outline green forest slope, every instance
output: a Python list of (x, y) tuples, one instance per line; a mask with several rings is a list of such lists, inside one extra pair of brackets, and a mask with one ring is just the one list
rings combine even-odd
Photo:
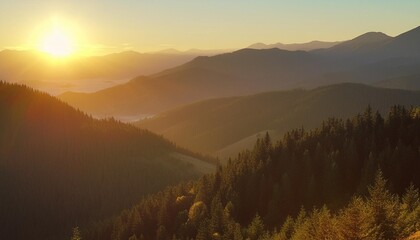
[(219, 166), (215, 174), (203, 176), (200, 180), (170, 188), (158, 194), (152, 195), (110, 222), (102, 224), (84, 233), (85, 240), (159, 239), (332, 239), (400, 239), (420, 230), (420, 205), (418, 191), (420, 184), (420, 111), (417, 107), (409, 110), (402, 107), (395, 106), (390, 109), (386, 119), (369, 108), (362, 114), (348, 120), (329, 119), (318, 128), (310, 132), (299, 129), (286, 133), (281, 141), (273, 144), (268, 135), (258, 140), (252, 151), (245, 151), (225, 166)]

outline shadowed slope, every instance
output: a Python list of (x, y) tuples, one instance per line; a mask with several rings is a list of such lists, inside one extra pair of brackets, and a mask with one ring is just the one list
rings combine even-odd
[[(0, 91), (0, 230), (3, 239), (66, 239), (72, 228), (78, 225), (89, 225), (93, 221), (106, 218), (130, 206), (145, 194), (157, 191), (170, 184), (199, 176), (203, 170), (198, 171), (194, 166), (198, 161), (197, 156), (187, 151), (178, 148), (166, 140), (149, 132), (112, 120), (95, 120), (50, 96), (19, 85), (12, 85), (0, 82)], [(194, 165), (183, 160), (182, 158), (191, 158), (195, 160)]]

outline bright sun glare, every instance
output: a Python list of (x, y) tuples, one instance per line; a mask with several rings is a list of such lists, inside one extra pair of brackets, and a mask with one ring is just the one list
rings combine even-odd
[(71, 55), (75, 50), (74, 44), (70, 35), (61, 29), (57, 27), (56, 27), (46, 34), (41, 43), (40, 50), (49, 54), (54, 57), (66, 57)]

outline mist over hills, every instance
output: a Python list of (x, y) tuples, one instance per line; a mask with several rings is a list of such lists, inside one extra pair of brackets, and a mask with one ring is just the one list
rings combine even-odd
[(181, 145), (197, 151), (213, 154), (223, 158), (236, 155), (241, 150), (252, 147), (256, 140), (268, 131), (275, 140), (281, 138), (285, 132), (291, 129), (303, 127), (309, 129), (319, 126), (322, 122), (330, 117), (346, 118), (354, 115), (362, 111), (369, 105), (374, 109), (378, 109), (381, 113), (386, 113), (390, 106), (397, 104), (408, 106), (420, 106), (420, 92), (378, 88), (365, 85), (348, 83), (316, 88), (312, 90), (297, 90), (261, 93), (256, 95), (207, 100), (180, 107), (160, 114), (152, 118), (137, 122), (136, 126), (147, 129), (160, 134), (176, 142)]
[(105, 219), (129, 207), (146, 194), (158, 191), (171, 184), (195, 178), (214, 169), (213, 164), (203, 161), (200, 156), (179, 148), (161, 137), (144, 130), (109, 119), (105, 120), (96, 120), (58, 100), (46, 94), (18, 85), (0, 82), (0, 231), (3, 239), (68, 239), (74, 226), (88, 226), (96, 221)]
[[(163, 74), (155, 77), (138, 77), (125, 84), (120, 85), (93, 93), (64, 93), (58, 97), (62, 100), (68, 102), (77, 107), (83, 110), (98, 116), (139, 115), (143, 115), (154, 114), (169, 108), (205, 98), (229, 96), (231, 94), (236, 92), (238, 83), (237, 79), (227, 75), (205, 69), (193, 68), (182, 71), (174, 72), (167, 75)], [(196, 90), (201, 89), (201, 91)]]
[(314, 88), (319, 86), (345, 82), (372, 84), (389, 79), (397, 79), (402, 77), (420, 74), (420, 51), (416, 51), (420, 46), (420, 38), (418, 42), (420, 28), (417, 28), (395, 37), (390, 37), (382, 33), (367, 33), (348, 41), (340, 43), (330, 48), (311, 51), (289, 51), (278, 49), (245, 49), (209, 57), (198, 57), (187, 63), (146, 77), (138, 77), (126, 84), (93, 93), (85, 94), (71, 92), (61, 95), (60, 99), (91, 114), (111, 116), (126, 115), (152, 115), (182, 105), (209, 98), (223, 97), (243, 95), (275, 90), (285, 90), (297, 88)]
[(412, 75), (399, 77), (387, 79), (376, 83), (373, 85), (386, 88), (402, 89), (409, 90), (420, 90), (420, 74), (416, 75)]
[(178, 65), (186, 62), (198, 56), (192, 53), (168, 54), (170, 53), (140, 53), (132, 51), (128, 51), (100, 56), (76, 57), (65, 59), (53, 59), (45, 53), (33, 51), (4, 50), (0, 52), (0, 79), (7, 82), (20, 82), (35, 88), (55, 94), (73, 89), (81, 91), (93, 91), (121, 83), (139, 75), (149, 75)]

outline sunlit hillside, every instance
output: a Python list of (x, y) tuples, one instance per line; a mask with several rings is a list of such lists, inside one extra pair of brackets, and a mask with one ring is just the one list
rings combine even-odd
[(234, 157), (242, 150), (252, 148), (257, 138), (262, 136), (268, 131), (275, 140), (282, 138), (283, 134), (291, 129), (300, 128), (311, 129), (317, 127), (324, 121), (331, 117), (347, 118), (361, 112), (369, 105), (375, 110), (385, 114), (391, 106), (396, 104), (408, 106), (420, 106), (420, 92), (391, 89), (376, 88), (364, 85), (348, 83), (321, 87), (311, 90), (298, 90), (270, 92), (247, 96), (213, 99), (195, 103), (164, 112), (153, 117), (135, 123), (135, 125), (159, 133), (183, 146), (202, 152), (214, 154), (222, 159), (229, 157)]
[[(419, 169), (420, 112), (418, 108), (408, 109), (401, 107), (391, 107), (386, 118), (368, 109), (348, 120), (330, 119), (313, 131), (295, 130), (286, 133), (280, 142), (273, 143), (268, 134), (257, 141), (252, 150), (243, 152), (236, 158), (219, 168), (215, 174), (207, 175), (192, 183), (177, 186), (143, 200), (129, 211), (122, 214), (111, 222), (103, 224), (86, 232), (86, 239), (170, 239), (172, 235), (177, 239), (211, 239), (215, 236), (222, 239), (403, 239), (419, 229), (420, 206), (419, 189), (420, 184)], [(154, 216), (147, 215), (151, 211), (156, 211), (160, 215)], [(139, 223), (134, 227), (130, 227), (132, 222)]]

